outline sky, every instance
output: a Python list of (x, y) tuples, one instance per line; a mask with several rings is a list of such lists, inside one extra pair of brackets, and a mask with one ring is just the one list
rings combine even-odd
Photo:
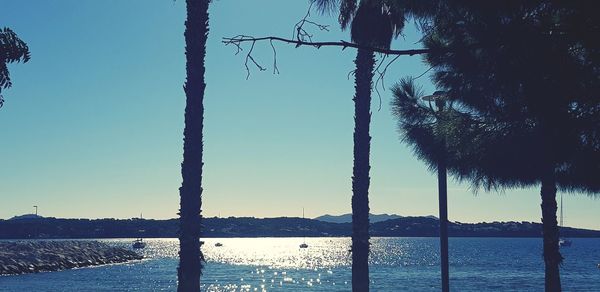
[[(3, 92), (6, 102), (0, 113), (0, 219), (33, 212), (33, 205), (39, 206), (40, 215), (65, 218), (131, 218), (143, 213), (145, 218), (175, 218), (178, 211), (185, 97), (182, 86), (185, 80), (184, 30), (185, 1), (161, 0), (56, 0), (0, 0), (0, 27), (10, 27), (29, 45), (32, 57), (29, 63), (9, 65), (14, 86)], [(203, 216), (247, 216), (262, 217), (301, 216), (303, 207), (307, 216), (350, 213), (353, 133), (353, 79), (348, 77), (356, 53), (353, 49), (299, 47), (275, 43), (280, 74), (273, 74), (273, 53), (268, 43), (256, 43), (253, 56), (268, 70), (261, 72), (250, 66), (251, 74), (247, 80), (243, 53), (235, 56), (235, 48), (221, 44), (221, 37), (240, 35), (291, 37), (294, 25), (308, 11), (308, 1), (288, 0), (214, 0), (210, 8), (210, 32), (207, 46), (205, 107)], [(407, 216), (438, 215), (437, 179), (401, 140), (390, 107), (391, 91), (381, 89), (381, 100), (373, 93), (370, 207), (372, 213), (392, 213)], [(501, 221), (541, 221), (539, 188), (495, 192), (475, 191), (465, 183), (458, 183), (449, 178), (449, 220), (462, 222)], [(600, 230), (600, 200), (581, 194), (564, 194), (565, 225)], [(390, 66), (384, 84), (388, 87), (403, 77), (422, 75), (428, 68), (418, 56), (403, 56)], [(330, 25), (330, 32), (314, 30), (313, 39), (325, 41), (349, 40), (349, 32), (340, 30), (335, 18), (312, 11), (311, 20)], [(419, 48), (419, 33), (411, 22), (392, 46), (396, 49)], [(436, 91), (426, 73), (418, 81), (426, 92)]]

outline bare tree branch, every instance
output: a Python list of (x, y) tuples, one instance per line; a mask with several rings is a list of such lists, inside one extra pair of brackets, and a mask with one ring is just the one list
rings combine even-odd
[(234, 37), (226, 37), (222, 38), (222, 43), (226, 45), (233, 45), (239, 48), (242, 43), (246, 42), (273, 41), (277, 41), (296, 45), (296, 47), (305, 46), (310, 46), (319, 49), (322, 47), (341, 47), (343, 50), (347, 48), (352, 48), (368, 50), (379, 53), (382, 53), (388, 55), (396, 55), (400, 56), (405, 55), (409, 56), (428, 53), (431, 50), (425, 49), (395, 50), (391, 49), (386, 49), (367, 46), (341, 40), (338, 42), (320, 42), (302, 41), (272, 36), (262, 37), (256, 37), (239, 35)]
[[(342, 40), (338, 42), (312, 42), (313, 35), (306, 30), (304, 25), (310, 25), (315, 27), (321, 31), (329, 31), (329, 26), (317, 23), (313, 21), (309, 20), (314, 2), (311, 2), (305, 15), (294, 26), (291, 39), (272, 36), (264, 37), (256, 37), (245, 35), (239, 35), (232, 37), (226, 37), (222, 38), (222, 42), (225, 46), (230, 45), (235, 46), (236, 50), (235, 54), (238, 55), (243, 49), (243, 43), (251, 43), (250, 48), (246, 56), (244, 64), (247, 72), (246, 80), (250, 75), (250, 69), (247, 63), (252, 62), (261, 72), (267, 69), (262, 66), (253, 58), (252, 54), (255, 44), (262, 41), (268, 41), (273, 51), (273, 74), (279, 74), (279, 70), (277, 64), (277, 52), (273, 41), (275, 41), (292, 44), (297, 48), (301, 46), (310, 46), (318, 49), (325, 46), (339, 47), (343, 50), (349, 47), (352, 48), (368, 50), (382, 54), (381, 60), (375, 71), (378, 77), (373, 85), (379, 97), (379, 109), (381, 109), (381, 97), (378, 88), (380, 82), (382, 87), (385, 91), (383, 80), (388, 67), (402, 55), (410, 55), (423, 54), (430, 51), (426, 49), (402, 50), (395, 50), (378, 48), (360, 45)], [(379, 69), (389, 55), (395, 55), (392, 61), (388, 63), (381, 72)], [(353, 70), (348, 73), (348, 79), (356, 72)]]
[[(363, 49), (382, 54), (378, 66), (374, 69), (377, 78), (373, 84), (373, 86), (379, 98), (379, 112), (382, 105), (381, 95), (378, 88), (380, 85), (385, 91), (384, 78), (389, 66), (397, 60), (400, 56), (405, 55), (411, 56), (414, 55), (428, 53), (428, 49), (398, 50), (394, 50), (365, 46), (342, 40), (338, 42), (313, 42), (312, 35), (304, 28), (307, 24), (315, 27), (321, 31), (329, 31), (329, 26), (317, 23), (310, 20), (312, 6), (314, 2), (311, 2), (304, 17), (295, 24), (291, 39), (272, 36), (262, 37), (256, 37), (245, 35), (239, 35), (232, 37), (226, 37), (222, 38), (222, 42), (225, 46), (232, 45), (236, 48), (236, 55), (243, 51), (243, 44), (249, 42), (251, 44), (244, 63), (247, 73), (246, 79), (250, 78), (250, 69), (248, 63), (251, 62), (261, 71), (267, 70), (262, 66), (253, 58), (252, 54), (255, 44), (262, 41), (268, 41), (273, 51), (273, 74), (279, 74), (279, 70), (277, 64), (277, 52), (273, 41), (275, 41), (292, 44), (297, 48), (301, 46), (310, 46), (319, 49), (324, 46), (335, 47), (339, 47), (343, 50), (347, 48)], [(386, 64), (382, 71), (380, 70), (389, 55), (395, 56), (391, 61)], [(355, 70), (348, 72), (348, 79), (355, 74)]]
[[(268, 41), (273, 51), (274, 60), (273, 61), (273, 73), (278, 75), (279, 71), (277, 64), (277, 53), (273, 42), (276, 41), (286, 43), (294, 44), (298, 47), (303, 46), (310, 46), (319, 49), (322, 47), (341, 47), (343, 50), (347, 48), (365, 49), (380, 53), (387, 57), (389, 55), (395, 55), (395, 58), (385, 66), (384, 71), (378, 71), (378, 77), (375, 83), (375, 91), (379, 94), (377, 87), (380, 81), (383, 87), (383, 77), (388, 67), (401, 56), (405, 55), (409, 56), (428, 53), (428, 49), (397, 50), (385, 49), (364, 46), (342, 40), (338, 42), (315, 42), (302, 40), (305, 38), (310, 38), (311, 36), (307, 34), (301, 26), (309, 21), (301, 20), (296, 27), (300, 26), (299, 35), (296, 35), (297, 40), (271, 36), (258, 38), (245, 35), (239, 35), (232, 37), (223, 37), (221, 42), (225, 45), (233, 45), (236, 49), (236, 55), (243, 51), (243, 43), (251, 43), (249, 52), (246, 55), (245, 65), (247, 73), (247, 80), (250, 75), (250, 70), (248, 64), (250, 60), (261, 72), (267, 70), (255, 60), (251, 54), (256, 43), (262, 41)], [(377, 66), (377, 70), (381, 67), (382, 63)], [(380, 105), (381, 108), (381, 100)]]

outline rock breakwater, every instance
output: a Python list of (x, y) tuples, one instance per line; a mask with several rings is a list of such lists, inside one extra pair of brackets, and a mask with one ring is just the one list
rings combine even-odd
[(133, 251), (124, 248), (114, 247), (102, 242), (94, 241), (79, 241), (70, 240), (66, 241), (22, 241), (0, 242), (0, 275), (13, 274), (19, 274), (61, 270), (82, 267), (124, 262), (132, 260), (138, 260), (143, 257)]

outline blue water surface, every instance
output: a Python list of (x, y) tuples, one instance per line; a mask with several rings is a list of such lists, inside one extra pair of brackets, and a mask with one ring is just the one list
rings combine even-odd
[[(202, 291), (350, 291), (351, 273), (350, 238), (306, 238), (309, 248), (301, 249), (297, 246), (305, 240), (301, 238), (208, 238), (203, 248), (207, 261), (202, 280)], [(544, 268), (542, 256), (542, 240), (538, 238), (450, 238), (450, 277), (452, 291), (544, 291)], [(148, 245), (142, 252), (146, 256), (144, 260), (126, 263), (54, 272), (0, 277), (0, 291), (175, 291), (177, 283), (176, 275), (178, 246), (178, 239), (147, 239)], [(440, 291), (439, 246), (437, 238), (373, 238), (370, 266), (371, 291)], [(561, 270), (561, 278), (564, 291), (600, 291), (600, 269), (596, 268), (600, 260), (600, 239), (573, 239), (573, 246), (561, 249), (565, 260)], [(131, 239), (100, 240), (118, 246), (130, 247)], [(214, 245), (218, 242), (222, 243), (221, 248)]]

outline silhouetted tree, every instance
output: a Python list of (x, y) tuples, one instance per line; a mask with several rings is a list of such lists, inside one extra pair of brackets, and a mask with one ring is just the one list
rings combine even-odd
[[(562, 259), (558, 246), (557, 205), (555, 197), (557, 190), (593, 193), (600, 191), (600, 180), (596, 177), (600, 167), (600, 121), (598, 117), (600, 110), (600, 48), (597, 36), (600, 26), (591, 2), (550, 2), (546, 1), (508, 2), (473, 2), (447, 1), (444, 12), (423, 25), (425, 46), (431, 50), (425, 59), (435, 70), (434, 80), (439, 88), (447, 91), (447, 97), (454, 106), (440, 113), (434, 113), (429, 107), (418, 100), (420, 94), (408, 80), (401, 81), (395, 88), (394, 113), (398, 116), (405, 139), (414, 146), (416, 154), (433, 167), (439, 155), (439, 140), (446, 138), (448, 170), (460, 179), (471, 181), (475, 186), (512, 188), (541, 184), (542, 214), (544, 242), (545, 280), (546, 291), (561, 291), (559, 268)], [(434, 121), (440, 122), (445, 125), (436, 131)]]
[(7, 64), (15, 62), (27, 62), (30, 58), (30, 53), (27, 44), (23, 41), (10, 29), (5, 27), (6, 28), (0, 29), (0, 107), (2, 107), (4, 102), (3, 96), (1, 95), (2, 89), (6, 89), (12, 86)]
[[(369, 132), (371, 114), (370, 110), (375, 58), (373, 50), (359, 48), (355, 61), (356, 68), (354, 72), (355, 78), (355, 95), (353, 100), (355, 105), (354, 150), (354, 159), (352, 183), (352, 229), (352, 283), (353, 291), (369, 291), (369, 269), (368, 265), (369, 247), (369, 206), (368, 193), (370, 181), (369, 173), (370, 169), (369, 159), (371, 138)], [(350, 28), (352, 41), (359, 45), (371, 47), (389, 49), (392, 39), (399, 35), (404, 25), (404, 15), (400, 9), (391, 10), (389, 6), (383, 5), (385, 1), (373, 0), (340, 0), (315, 0), (320, 10), (327, 11), (339, 7), (339, 19), (342, 29)]]
[(210, 0), (186, 0), (187, 18), (185, 23), (186, 61), (186, 68), (187, 78), (184, 88), (186, 96), (183, 161), (182, 166), (182, 185), (180, 189), (180, 232), (179, 237), (180, 243), (178, 277), (178, 291), (200, 291), (200, 280), (203, 258), (200, 241), (202, 193), (203, 139), (203, 127), (204, 109), (203, 102), (206, 83), (204, 79), (205, 67), (206, 42), (209, 30), (209, 18), (208, 11)]

